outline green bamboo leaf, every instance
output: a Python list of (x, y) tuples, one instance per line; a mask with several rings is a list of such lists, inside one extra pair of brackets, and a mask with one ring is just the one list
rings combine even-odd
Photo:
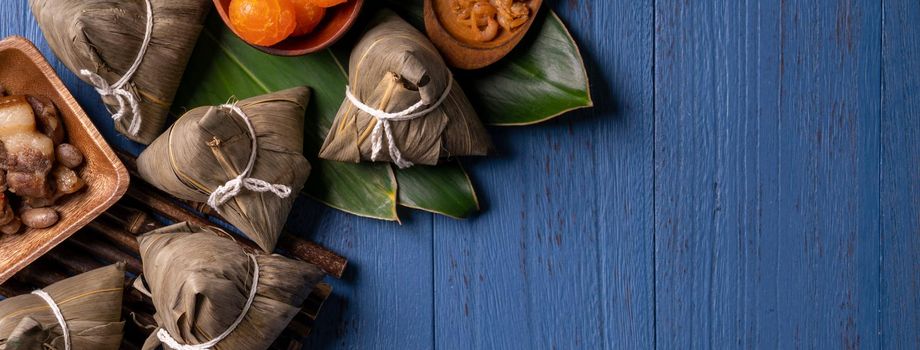
[(427, 166), (414, 166), (410, 168), (396, 171), (396, 175), (400, 186), (399, 195), (399, 204), (406, 207), (424, 210), (456, 218), (466, 218), (479, 211), (479, 203), (469, 178), (458, 161), (452, 161), (435, 167)]
[(397, 220), (396, 209), (396, 178), (388, 164), (355, 164), (321, 160), (315, 157), (331, 125), (337, 110), (343, 99), (346, 75), (330, 50), (307, 56), (290, 58), (268, 55), (253, 49), (233, 35), (223, 24), (217, 16), (211, 16), (190, 61), (175, 101), (176, 113), (198, 106), (224, 103), (231, 96), (241, 99), (295, 86), (306, 85), (313, 89), (313, 94), (305, 119), (305, 153), (311, 162), (313, 169), (304, 191), (310, 196), (327, 205), (356, 215), (387, 220)]
[[(572, 110), (593, 106), (588, 79), (582, 58), (577, 45), (561, 20), (552, 10), (545, 10), (540, 16), (523, 41), (507, 56), (498, 62), (482, 70), (465, 72), (456, 75), (485, 123), (490, 125), (509, 126), (534, 124), (548, 120)], [(388, 0), (389, 4), (420, 30), (424, 31), (423, 6), (422, 0)]]
[[(344, 68), (349, 46), (339, 45), (336, 49), (337, 59), (330, 50), (299, 58), (283, 58), (264, 54), (253, 49), (236, 37), (213, 15), (191, 61), (176, 101), (179, 110), (205, 104), (223, 103), (230, 95), (243, 98), (298, 85), (307, 85), (315, 90), (307, 116), (305, 150), (315, 168), (304, 190), (308, 195), (332, 207), (357, 215), (388, 220), (397, 220), (395, 208), (397, 201), (400, 205), (455, 217), (467, 217), (479, 209), (475, 193), (467, 175), (459, 163), (453, 162), (436, 167), (417, 167), (407, 170), (396, 170), (384, 164), (351, 164), (319, 160), (312, 157), (318, 150), (344, 97), (344, 89), (347, 79)], [(547, 120), (566, 111), (592, 105), (582, 62), (576, 46), (559, 18), (550, 12), (541, 19), (521, 45), (504, 60), (484, 70), (459, 75), (465, 89), (486, 122), (495, 125), (523, 125)], [(390, 1), (412, 22), (421, 27), (421, 1)]]

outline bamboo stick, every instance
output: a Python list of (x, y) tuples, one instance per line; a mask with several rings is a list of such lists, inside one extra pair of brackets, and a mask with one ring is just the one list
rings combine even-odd
[(101, 217), (85, 226), (90, 230), (102, 236), (115, 246), (123, 248), (128, 252), (135, 253), (139, 252), (139, 244), (135, 236), (130, 234), (122, 234), (123, 230), (118, 228), (117, 225), (112, 225), (106, 222), (105, 217)]
[(16, 280), (33, 287), (38, 288), (46, 286), (67, 278), (68, 276), (55, 269), (50, 268), (44, 259), (37, 260), (19, 272), (14, 277)]
[[(341, 278), (347, 265), (346, 259), (316, 244), (291, 235), (287, 233), (283, 233), (278, 243), (278, 247), (289, 252), (295, 257), (314, 264), (328, 274), (336, 278)], [(154, 210), (173, 220), (180, 221), (186, 221), (199, 226), (213, 226), (211, 222), (174, 203), (163, 195), (142, 185), (138, 185), (128, 189), (128, 196), (148, 205)], [(257, 250), (255, 244), (248, 240), (243, 240), (244, 244)]]
[(300, 340), (292, 339), (289, 343), (287, 350), (300, 350), (303, 348), (303, 344)]
[(307, 336), (311, 333), (315, 320), (311, 319), (302, 313), (298, 313), (294, 318), (290, 324), (288, 328), (290, 330), (294, 333), (303, 337)]
[(0, 286), (0, 295), (1, 295), (7, 298), (29, 293), (35, 289), (19, 281), (10, 279), (6, 282)]
[(142, 267), (139, 259), (109, 244), (100, 240), (93, 240), (86, 237), (82, 232), (69, 238), (71, 242), (82, 250), (96, 255), (110, 262), (124, 262), (126, 265), (126, 270), (137, 275), (142, 272)]
[(302, 307), (306, 314), (311, 320), (315, 320), (318, 316), (318, 311), (321, 310), (325, 303), (331, 295), (332, 289), (331, 285), (324, 283), (319, 283), (311, 292)]
[(103, 215), (115, 222), (120, 226), (125, 228), (129, 232), (135, 235), (139, 235), (163, 226), (158, 221), (146, 212), (136, 208), (131, 207), (127, 205), (127, 200), (123, 200), (118, 202), (107, 211)]
[(58, 266), (63, 268), (69, 275), (77, 275), (103, 266), (104, 264), (86, 254), (78, 254), (81, 248), (68, 240), (64, 242), (56, 248), (47, 253), (43, 258), (54, 263)]

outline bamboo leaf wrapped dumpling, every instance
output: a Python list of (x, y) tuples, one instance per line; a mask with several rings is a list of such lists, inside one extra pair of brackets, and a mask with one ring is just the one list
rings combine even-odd
[(320, 152), (320, 158), (349, 162), (372, 161), (390, 161), (403, 168), (416, 164), (436, 165), (441, 157), (486, 155), (492, 146), (489, 136), (465, 95), (436, 49), (425, 36), (392, 12), (384, 11), (352, 51), (349, 63), (349, 88)]
[[(124, 281), (124, 263), (118, 263), (81, 274), (55, 283), (41, 290), (0, 301), (0, 350), (66, 349), (68, 341), (72, 350), (115, 350), (120, 348), (124, 323), (121, 319), (121, 310)], [(67, 330), (66, 334), (58, 316), (62, 318)], [(55, 314), (54, 307), (58, 310), (60, 314)]]
[[(240, 101), (234, 105), (210, 106), (196, 108), (184, 114), (162, 135), (151, 144), (138, 158), (138, 169), (141, 177), (162, 190), (182, 199), (198, 202), (206, 202), (218, 211), (229, 222), (238, 228), (267, 252), (273, 251), (294, 201), (306, 181), (311, 168), (303, 154), (304, 116), (309, 97), (309, 88), (298, 87)], [(250, 125), (256, 137), (253, 141)]]
[(103, 101), (113, 113), (116, 129), (130, 139), (147, 145), (159, 135), (163, 128), (175, 94), (208, 12), (213, 5), (210, 0), (29, 0), (32, 11), (53, 52), (68, 68), (86, 82), (94, 86), (103, 97)]
[(236, 242), (218, 235), (210, 229), (180, 223), (150, 232), (138, 238), (144, 271), (143, 278), (135, 281), (135, 287), (151, 297), (156, 311), (154, 317), (159, 328), (153, 332), (144, 344), (144, 349), (155, 349), (162, 344), (164, 349), (179, 348), (183, 345), (208, 344), (207, 348), (218, 350), (266, 350), (299, 311), (300, 307), (324, 274), (311, 264), (277, 255), (251, 255), (244, 252)]

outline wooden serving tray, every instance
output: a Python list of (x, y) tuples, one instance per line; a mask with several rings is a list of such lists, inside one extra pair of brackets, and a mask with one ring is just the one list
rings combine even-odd
[(60, 213), (60, 221), (48, 229), (29, 229), (17, 235), (0, 235), (0, 283), (4, 282), (16, 273), (66, 239), (105, 211), (126, 193), (129, 182), (128, 172), (54, 71), (34, 45), (25, 38), (14, 36), (0, 41), (0, 86), (5, 87), (8, 93), (15, 95), (23, 94), (42, 95), (52, 100), (58, 109), (67, 134), (67, 140), (83, 152), (85, 163), (79, 172), (88, 185), (82, 192), (67, 197), (55, 207)]

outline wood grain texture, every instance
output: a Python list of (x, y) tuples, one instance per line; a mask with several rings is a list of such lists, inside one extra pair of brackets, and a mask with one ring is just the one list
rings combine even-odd
[(61, 219), (52, 227), (41, 229), (20, 228), (20, 234), (0, 236), (0, 284), (30, 263), (62, 242), (106, 210), (126, 192), (129, 180), (128, 173), (93, 124), (41, 54), (27, 39), (18, 36), (0, 40), (0, 84), (9, 94), (42, 96), (51, 100), (55, 105), (66, 134), (66, 141), (81, 150), (85, 163), (78, 170), (87, 185), (81, 192), (65, 197), (54, 206)]
[[(343, 349), (396, 348), (642, 349), (647, 348), (919, 348), (920, 344), (920, 128), (920, 4), (912, 0), (818, 2), (799, 0), (735, 1), (545, 1), (570, 26), (588, 64), (596, 107), (538, 126), (490, 129), (500, 152), (495, 157), (466, 163), (482, 200), (483, 214), (465, 222), (413, 212), (402, 225), (352, 217), (303, 199), (296, 204), (287, 231), (316, 240), (350, 259), (351, 269), (342, 280), (333, 280), (334, 290), (306, 347)], [(33, 39), (111, 144), (136, 152), (139, 148), (114, 132), (96, 93), (53, 59), (23, 0), (0, 1), (0, 36), (18, 34)]]
[(877, 348), (879, 257), (878, 149), (880, 6), (862, 2), (766, 1), (747, 2), (733, 1), (694, 2), (656, 1), (655, 113), (656, 340), (659, 348)]
[(904, 349), (920, 349), (920, 258), (920, 141), (920, 72), (920, 2), (905, 0), (885, 0), (883, 10), (882, 69), (881, 161), (881, 259), (880, 314), (881, 348)]
[(429, 349), (434, 341), (431, 323), (433, 319), (432, 292), (432, 213), (401, 213), (404, 217), (403, 225), (355, 217), (302, 199), (296, 204), (286, 230), (295, 235), (302, 235), (349, 258), (349, 268), (341, 280), (327, 281), (333, 285), (334, 293), (324, 306), (311, 336), (305, 342), (305, 349), (373, 349)]
[(597, 108), (576, 113), (547, 124), (529, 127), (493, 129), (493, 137), (502, 153), (495, 158), (480, 161), (469, 167), (483, 201), (484, 214), (465, 223), (435, 217), (435, 347), (450, 349), (499, 348), (552, 349), (650, 348), (653, 344), (652, 264), (651, 71), (651, 1), (595, 1), (585, 7), (571, 1), (551, 4), (570, 26), (590, 69)]

